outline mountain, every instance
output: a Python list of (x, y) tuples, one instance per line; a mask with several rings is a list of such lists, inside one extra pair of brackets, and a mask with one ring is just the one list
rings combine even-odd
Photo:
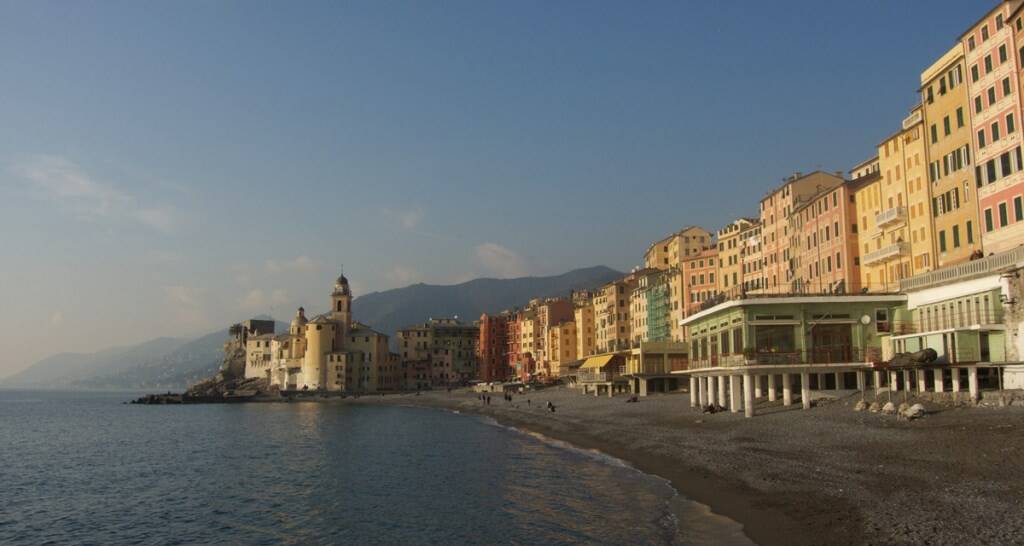
[(62, 353), (46, 358), (19, 372), (3, 380), (3, 385), (10, 387), (41, 387), (45, 388), (66, 387), (91, 377), (121, 373), (133, 367), (143, 360), (151, 358), (155, 355), (163, 355), (171, 352), (187, 343), (186, 339), (162, 337), (136, 345), (110, 348), (93, 353)]
[[(216, 373), (222, 361), (222, 348), (229, 335), (226, 328), (195, 339), (157, 338), (137, 345), (107, 349), (93, 353), (64, 353), (49, 357), (2, 381), (3, 387), (44, 388), (178, 390)], [(390, 335), (400, 328), (424, 322), (429, 318), (457, 316), (470, 323), (484, 313), (493, 313), (526, 304), (532, 298), (568, 295), (571, 290), (595, 288), (622, 276), (619, 272), (602, 266), (573, 270), (558, 276), (506, 279), (479, 279), (448, 286), (417, 284), (403, 288), (368, 294), (354, 299), (353, 308), (356, 319)], [(276, 332), (286, 332), (289, 324), (276, 322)]]
[(568, 295), (571, 290), (596, 288), (624, 275), (605, 266), (596, 266), (571, 271), (557, 276), (504, 279), (481, 278), (455, 285), (440, 285), (416, 284), (403, 288), (371, 293), (356, 298), (353, 303), (353, 311), (355, 319), (385, 333), (392, 334), (401, 328), (424, 322), (432, 317), (446, 317), (457, 316), (464, 321), (471, 322), (479, 318), (482, 313), (496, 313), (506, 309), (526, 304), (532, 298)]

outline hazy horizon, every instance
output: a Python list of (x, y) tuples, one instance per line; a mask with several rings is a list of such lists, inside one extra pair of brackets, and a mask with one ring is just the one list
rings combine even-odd
[(188, 337), (223, 327), (239, 317), (267, 313), (281, 320), (299, 305), (320, 307), (342, 265), (357, 295), (422, 282), (448, 285), (483, 276), (502, 278), (555, 274), (600, 264), (625, 272), (641, 262), (647, 244), (687, 224), (717, 229), (734, 217), (755, 215), (758, 197), (793, 171), (845, 170), (869, 156), (917, 101), (918, 77), (987, 6), (947, 0), (930, 2), (926, 21), (918, 2), (825, 5), (804, 0), (775, 4), (565, 2), (305, 3), (296, 6), (189, 2), (169, 4), (23, 2), (0, 6), (0, 81), (6, 97), (0, 106), (0, 187), (4, 189), (0, 327), (7, 343), (0, 378), (49, 355), (131, 344), (157, 337)]

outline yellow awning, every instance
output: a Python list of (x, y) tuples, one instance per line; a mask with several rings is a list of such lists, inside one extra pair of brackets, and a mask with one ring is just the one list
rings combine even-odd
[(605, 355), (601, 356), (597, 356), (588, 358), (580, 369), (598, 369), (602, 368), (611, 362), (615, 355)]

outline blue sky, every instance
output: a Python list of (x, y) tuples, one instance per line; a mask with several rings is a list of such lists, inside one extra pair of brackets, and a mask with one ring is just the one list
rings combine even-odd
[(731, 217), (754, 214), (758, 197), (792, 171), (845, 170), (868, 155), (915, 103), (919, 74), (991, 5), (987, 2), (874, 0), (862, 2), (384, 2), (9, 2), (0, 4), (0, 315), (5, 351), (0, 377), (51, 353), (131, 343), (158, 336), (199, 334), (259, 312), (287, 318), (298, 304), (319, 310), (341, 263), (358, 294), (421, 282), (454, 283), (480, 276), (551, 274), (600, 263), (624, 270), (640, 262), (647, 243), (687, 224), (718, 228)]

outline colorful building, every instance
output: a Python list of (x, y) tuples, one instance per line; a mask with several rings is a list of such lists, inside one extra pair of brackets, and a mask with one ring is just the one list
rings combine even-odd
[(740, 218), (731, 222), (717, 232), (717, 241), (719, 257), (718, 292), (729, 295), (729, 297), (736, 297), (744, 291), (744, 275), (745, 271), (743, 255), (744, 243), (749, 237), (750, 232), (758, 226), (758, 219)]
[(861, 290), (858, 238), (854, 189), (880, 177), (876, 172), (856, 180), (850, 181), (812, 195), (805, 201), (796, 203), (790, 218), (791, 250), (794, 273), (792, 292), (798, 294), (832, 294), (857, 293)]
[(688, 291), (685, 295), (684, 304), (687, 316), (700, 311), (703, 305), (707, 305), (715, 299), (718, 294), (718, 247), (705, 248), (701, 253), (691, 256), (683, 261), (681, 270), (686, 280)]
[(1024, 240), (1024, 206), (1022, 198), (1024, 179), (1020, 132), (1021, 108), (1021, 68), (1016, 37), (1023, 31), (1016, 29), (1016, 20), (1020, 15), (1021, 0), (1000, 2), (960, 37), (965, 53), (965, 61), (969, 74), (967, 81), (972, 110), (971, 121), (975, 155), (975, 170), (980, 218), (983, 225), (982, 244), (985, 253), (999, 253), (1017, 246)]
[(978, 203), (975, 192), (972, 140), (972, 111), (965, 77), (968, 72), (965, 63), (963, 44), (959, 42), (921, 74), (921, 96), (927, 130), (928, 182), (932, 199), (924, 212), (932, 216), (935, 242), (935, 267), (943, 267), (963, 262), (982, 250)]
[(508, 348), (508, 314), (490, 315), (482, 314), (479, 320), (479, 338), (477, 351), (479, 366), (479, 379), (485, 382), (502, 381), (506, 379), (509, 371), (506, 352)]

